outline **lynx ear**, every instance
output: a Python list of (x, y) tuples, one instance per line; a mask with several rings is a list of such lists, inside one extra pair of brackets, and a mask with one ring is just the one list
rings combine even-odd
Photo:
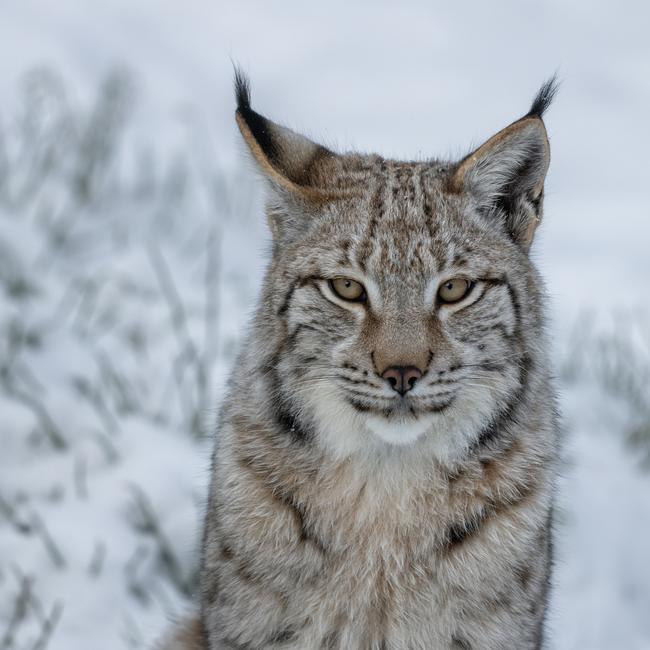
[(544, 182), (550, 159), (550, 151), (548, 139), (542, 116), (550, 104), (557, 89), (557, 82), (553, 77), (540, 90), (534, 101), (528, 114), (499, 132), (460, 162), (455, 170), (451, 180), (451, 189), (455, 192), (468, 192), (476, 201), (480, 210), (502, 220), (510, 235), (524, 250), (528, 250), (541, 217)]
[(324, 200), (328, 194), (319, 182), (319, 170), (326, 159), (336, 156), (331, 151), (307, 138), (269, 120), (252, 109), (250, 105), (250, 86), (247, 78), (238, 69), (235, 74), (235, 90), (237, 103), (236, 120), (242, 135), (252, 155), (263, 173), (276, 188), (297, 198), (312, 201)]

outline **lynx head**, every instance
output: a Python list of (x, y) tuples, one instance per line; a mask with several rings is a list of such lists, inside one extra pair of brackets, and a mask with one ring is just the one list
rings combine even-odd
[(247, 146), (269, 185), (267, 213), (273, 237), (273, 254), (256, 323), (255, 350), (277, 421), (294, 435), (313, 440), (341, 455), (367, 450), (394, 452), (396, 446), (428, 446), (441, 461), (450, 461), (481, 440), (488, 439), (500, 419), (520, 398), (541, 359), (541, 285), (528, 254), (541, 215), (544, 181), (549, 162), (549, 145), (542, 117), (557, 87), (553, 79), (542, 87), (529, 112), (461, 160), (404, 162), (354, 153), (338, 154), (260, 115), (251, 108), (248, 82), (238, 73), (236, 119)]

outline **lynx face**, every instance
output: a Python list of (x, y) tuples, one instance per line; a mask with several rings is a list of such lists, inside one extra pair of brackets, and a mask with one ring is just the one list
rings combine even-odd
[(543, 182), (548, 163), (548, 143), (540, 115), (553, 92), (549, 86), (529, 114), (502, 131), (460, 163), (387, 161), (377, 156), (337, 155), (251, 111), (247, 87), (241, 82), (237, 118), (243, 135), (272, 188), (267, 210), (274, 239), (274, 255), (265, 288), (265, 320), (280, 339), (271, 374), (279, 419), (342, 456), (357, 451), (381, 450), (387, 453), (397, 445), (426, 446), (442, 460), (449, 461), (486, 434), (515, 398), (523, 383), (528, 361), (524, 353), (525, 317), (539, 318), (539, 282), (527, 254), (540, 215)]

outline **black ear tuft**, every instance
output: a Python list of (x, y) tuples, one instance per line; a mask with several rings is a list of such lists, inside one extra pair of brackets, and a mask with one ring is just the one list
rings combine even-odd
[(237, 105), (237, 110), (243, 113), (245, 113), (251, 110), (250, 105), (251, 96), (250, 89), (250, 83), (248, 78), (239, 67), (235, 67), (235, 75), (234, 82)]
[(242, 117), (256, 140), (270, 161), (272, 162), (277, 158), (278, 154), (276, 143), (271, 135), (271, 130), (269, 121), (264, 117), (252, 109), (250, 104), (251, 98), (250, 81), (243, 71), (239, 67), (235, 67), (235, 74), (234, 83), (237, 106), (236, 112)]
[(544, 83), (538, 92), (534, 100), (528, 113), (525, 117), (537, 117), (541, 119), (546, 111), (550, 106), (559, 88), (559, 82), (556, 75), (553, 75), (549, 80)]

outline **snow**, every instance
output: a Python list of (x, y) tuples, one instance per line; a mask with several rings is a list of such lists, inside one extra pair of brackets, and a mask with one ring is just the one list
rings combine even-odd
[(559, 648), (628, 648), (638, 650), (650, 647), (650, 623), (647, 614), (650, 609), (650, 594), (647, 569), (648, 527), (650, 520), (650, 478), (635, 471), (629, 457), (621, 452), (620, 441), (610, 434), (620, 428), (624, 413), (616, 413), (615, 405), (607, 403), (605, 408), (592, 408), (603, 398), (597, 390), (573, 390), (564, 400), (565, 423), (572, 433), (567, 446), (558, 540), (557, 571), (555, 590), (554, 615), (550, 620)]
[[(632, 354), (640, 369), (649, 367), (647, 166), (650, 48), (646, 34), (650, 8), (641, 2), (504, 3), (264, 3), (260, 1), (229, 3), (107, 0), (101, 3), (24, 1), (2, 6), (0, 42), (0, 648), (33, 648), (48, 618), (54, 623), (48, 650), (143, 648), (190, 605), (182, 592), (191, 590), (209, 467), (209, 437), (228, 370), (256, 297), (268, 244), (258, 186), (243, 156), (233, 119), (232, 58), (251, 74), (256, 109), (340, 150), (359, 148), (407, 158), (461, 154), (526, 111), (538, 86), (556, 70), (564, 83), (547, 119), (554, 155), (547, 185), (546, 214), (533, 253), (548, 283), (566, 434), (566, 454), (557, 527), (558, 558), (549, 627), (555, 649), (650, 649), (650, 478), (623, 437), (640, 413), (616, 374), (605, 389), (593, 361), (604, 331), (632, 341), (624, 324), (640, 323)], [(94, 134), (118, 145), (100, 165), (89, 200), (81, 197), (73, 180), (90, 167), (84, 142)], [(28, 154), (54, 145), (56, 166), (22, 197), (20, 190), (37, 167), (36, 156), (20, 154), (24, 143)], [(109, 75), (118, 89), (117, 112), (99, 129), (89, 121), (107, 103), (97, 95)], [(18, 595), (28, 579), (32, 595), (21, 618)], [(646, 375), (639, 369), (640, 395), (650, 395)], [(589, 313), (590, 336), (574, 334)]]

